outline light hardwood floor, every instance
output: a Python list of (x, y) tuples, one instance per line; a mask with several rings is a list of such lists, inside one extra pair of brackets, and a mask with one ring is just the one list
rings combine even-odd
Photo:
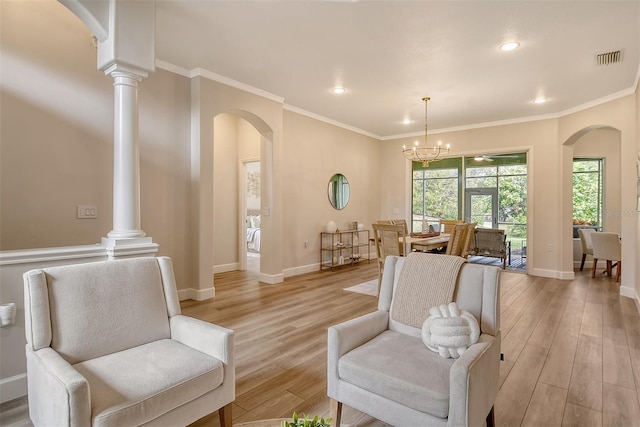
[[(501, 326), (505, 359), (501, 364), (501, 388), (495, 405), (496, 423), (501, 426), (640, 426), (640, 316), (633, 300), (618, 295), (620, 287), (607, 277), (591, 278), (589, 272), (577, 272), (574, 281), (564, 281), (503, 272), (501, 284)], [(233, 408), (234, 424), (261, 419), (289, 417), (294, 411), (328, 417), (328, 399), (326, 395), (326, 331), (329, 326), (374, 310), (377, 298), (343, 291), (347, 287), (377, 277), (377, 266), (373, 263), (289, 278), (279, 286), (258, 283), (255, 272), (234, 272), (215, 275), (216, 299), (202, 302), (182, 301), (183, 313), (236, 330), (236, 398)], [(378, 427), (387, 425), (347, 407), (343, 411), (343, 424), (360, 427)], [(216, 413), (195, 423), (191, 427), (219, 425)]]

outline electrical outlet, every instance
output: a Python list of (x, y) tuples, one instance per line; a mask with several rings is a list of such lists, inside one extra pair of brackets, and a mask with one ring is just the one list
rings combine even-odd
[(80, 219), (95, 219), (98, 217), (98, 213), (97, 208), (95, 205), (78, 205), (77, 208), (77, 218)]
[(550, 252), (554, 251), (553, 250), (553, 244), (551, 243), (549, 243), (547, 247), (547, 251)]

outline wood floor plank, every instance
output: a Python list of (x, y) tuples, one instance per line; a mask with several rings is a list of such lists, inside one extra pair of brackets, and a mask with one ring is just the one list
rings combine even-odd
[(544, 348), (533, 346), (526, 346), (523, 350), (508, 376), (499, 391), (495, 404), (495, 417), (497, 426), (515, 426), (520, 425), (522, 421), (536, 386), (539, 375), (543, 365), (547, 352)]
[(524, 292), (521, 293), (511, 305), (505, 310), (501, 310), (501, 330), (504, 338), (509, 334), (510, 330), (520, 319), (523, 313), (525, 313), (532, 303), (543, 289), (546, 282), (544, 278), (533, 278)]
[(569, 402), (601, 411), (602, 409), (602, 339), (586, 335), (580, 335), (577, 347), (567, 400)]
[(635, 390), (635, 385), (633, 369), (631, 363), (629, 350), (627, 344), (625, 330), (621, 328), (616, 328), (608, 326), (603, 326), (603, 382), (629, 388)]
[(544, 364), (542, 372), (540, 376), (539, 381), (543, 383), (567, 389), (569, 388), (574, 360), (578, 341), (578, 337), (566, 332), (558, 332), (556, 335)]
[(506, 360), (502, 360), (500, 364), (500, 366), (499, 387), (502, 387), (503, 384), (509, 374), (515, 363), (515, 362), (510, 361)]
[(586, 301), (584, 308), (580, 334), (587, 335), (598, 338), (602, 337), (603, 308), (601, 303), (597, 303)]
[(546, 348), (550, 348), (555, 336), (561, 320), (568, 297), (568, 293), (569, 287), (565, 284), (556, 284), (553, 298), (542, 314), (541, 318), (527, 342), (529, 344)]
[(567, 402), (565, 408), (562, 425), (562, 427), (603, 427), (602, 416), (602, 412), (587, 408)]
[(619, 300), (617, 299), (607, 299), (603, 305), (603, 325), (608, 326), (619, 328), (624, 328), (624, 322)]
[(550, 427), (562, 425), (563, 415), (567, 394), (567, 390), (565, 389), (545, 384), (538, 382), (525, 414), (522, 426), (532, 427), (543, 426)]
[(542, 318), (540, 314), (545, 311), (545, 309), (553, 298), (553, 293), (546, 291), (541, 291), (537, 296), (533, 302), (521, 315), (519, 320), (509, 332), (504, 337), (501, 348), (506, 360), (516, 361), (520, 353), (529, 340), (532, 333)]
[(603, 426), (636, 426), (640, 424), (640, 406), (638, 400), (637, 391), (615, 385), (605, 383), (603, 386), (604, 390), (603, 413)]
[[(581, 298), (570, 296), (565, 308), (557, 333), (561, 333), (570, 334), (577, 337), (580, 333), (585, 303), (586, 302), (584, 297)], [(571, 296), (576, 286), (574, 285), (571, 292)]]

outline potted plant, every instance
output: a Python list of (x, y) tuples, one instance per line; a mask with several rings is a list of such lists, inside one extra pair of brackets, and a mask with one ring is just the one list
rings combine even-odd
[(300, 418), (297, 413), (294, 411), (291, 422), (287, 421), (283, 421), (283, 427), (330, 427), (331, 418), (326, 419), (322, 418), (318, 418), (318, 416), (314, 416), (313, 420), (309, 418), (303, 413)]

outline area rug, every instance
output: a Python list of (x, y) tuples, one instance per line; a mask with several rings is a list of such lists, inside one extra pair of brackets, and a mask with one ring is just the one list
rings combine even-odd
[(344, 288), (345, 291), (354, 292), (372, 296), (377, 296), (378, 280), (377, 278), (366, 282), (346, 288)]

